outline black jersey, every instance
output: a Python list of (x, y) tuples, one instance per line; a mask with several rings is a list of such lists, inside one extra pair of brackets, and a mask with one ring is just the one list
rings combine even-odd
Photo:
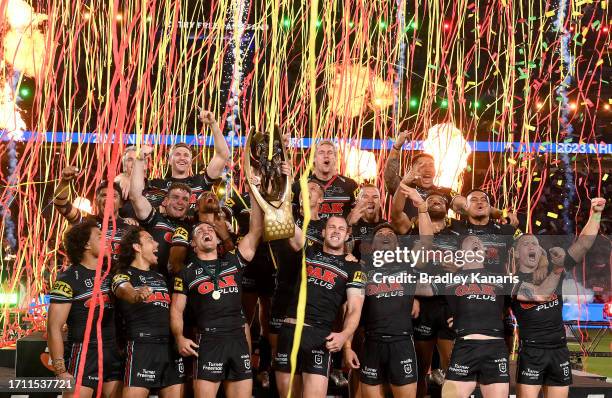
[[(119, 248), (121, 240), (127, 231), (130, 227), (130, 225), (126, 223), (122, 217), (117, 217), (114, 221), (111, 215), (108, 221), (107, 228), (106, 237), (107, 241), (111, 242), (112, 253), (112, 257), (113, 261), (118, 261), (119, 253)], [(103, 223), (103, 217), (88, 216), (95, 219), (98, 227), (102, 231)]]
[(169, 315), (169, 308), (171, 300), (165, 277), (159, 273), (153, 270), (145, 271), (130, 266), (116, 273), (113, 278), (112, 285), (113, 292), (122, 285), (129, 282), (134, 288), (139, 288), (147, 285), (153, 292), (144, 302), (132, 304), (118, 298), (116, 302), (118, 309), (125, 320), (128, 340), (136, 340), (154, 338), (168, 338), (170, 334)]
[[(169, 280), (169, 269), (168, 264), (170, 249), (173, 244), (178, 245), (188, 245), (188, 231), (191, 229), (187, 221), (174, 218), (163, 215), (154, 208), (146, 219), (141, 221), (142, 226), (148, 231), (159, 245), (157, 254), (158, 260), (156, 269)], [(184, 239), (179, 239), (182, 235)]]
[(453, 317), (453, 327), (459, 338), (471, 334), (482, 334), (495, 337), (504, 337), (504, 329), (503, 318), (505, 293), (512, 291), (513, 287), (506, 283), (498, 282), (505, 276), (482, 269), (462, 269), (452, 275), (453, 279), (450, 283), (436, 283), (432, 285), (434, 294), (445, 295)]
[[(434, 186), (428, 188), (424, 188), (416, 185), (411, 185), (419, 194), (424, 201), (430, 193), (437, 192), (442, 193), (447, 201), (449, 208), (452, 198), (457, 195), (450, 188), (446, 188)], [(413, 201), (407, 198), (404, 207), (404, 211), (410, 219), (418, 216), (418, 208), (414, 206)]]
[[(461, 222), (454, 219), (446, 219), (446, 227), (434, 234), (431, 250), (441, 253), (437, 256), (430, 256), (430, 260), (421, 271), (432, 275), (445, 273), (440, 260), (444, 260), (444, 255), (455, 251), (459, 249), (460, 241), (463, 237), (456, 230), (456, 226)], [(409, 233), (412, 238), (419, 236), (418, 220), (413, 226)]]
[(362, 219), (360, 219), (356, 224), (351, 227), (351, 232), (354, 243), (353, 251), (352, 252), (355, 257), (359, 259), (364, 255), (370, 251), (370, 247), (373, 239), (373, 231), (377, 226), (387, 222), (386, 220), (379, 220), (379, 221), (370, 223)]
[(169, 177), (162, 179), (152, 179), (144, 193), (144, 195), (153, 207), (159, 207), (163, 201), (167, 193), (170, 186), (174, 183), (183, 183), (191, 187), (190, 208), (193, 212), (197, 211), (197, 199), (203, 192), (211, 190), (214, 185), (220, 181), (220, 179), (213, 179), (209, 177), (206, 172), (194, 175), (184, 178), (179, 178)]
[[(113, 215), (111, 213), (107, 223), (106, 240), (111, 243), (112, 257), (113, 261), (118, 261), (119, 247), (120, 242), (130, 225), (126, 224), (124, 218), (119, 216), (113, 219)], [(102, 231), (103, 225), (103, 216), (91, 215), (78, 218), (77, 223), (88, 220), (92, 220), (95, 221), (97, 227)], [(69, 202), (66, 206), (67, 213), (71, 213), (73, 206)]]
[(49, 295), (51, 303), (70, 303), (71, 306), (67, 321), (69, 342), (80, 342), (84, 341), (89, 309), (92, 304), (96, 306), (92, 323), (90, 338), (90, 344), (97, 344), (97, 323), (100, 316), (100, 301), (103, 305), (101, 333), (103, 342), (115, 342), (115, 334), (114, 307), (111, 295), (111, 282), (110, 277), (104, 277), (104, 273), (101, 274), (100, 297), (93, 297), (93, 293), (96, 270), (89, 269), (80, 264), (71, 266), (58, 276)]
[[(303, 231), (306, 239), (312, 243), (315, 243), (321, 245), (323, 244), (322, 232), (325, 227), (326, 221), (327, 220), (319, 218), (318, 220), (310, 220), (306, 231)], [(296, 225), (302, 230), (304, 224), (304, 220), (303, 216), (301, 216), (295, 220)]]
[[(274, 295), (277, 300), (291, 300), (295, 290), (302, 263), (302, 251), (295, 252), (286, 241), (277, 241), (285, 244), (276, 247), (277, 259), (279, 265), (277, 274), (276, 287)], [(307, 248), (315, 245), (321, 248), (323, 243), (322, 232), (325, 225), (325, 220), (320, 219), (318, 220), (311, 220), (305, 233), (306, 242)], [(302, 217), (295, 220), (297, 226), (302, 228), (304, 221)]]
[(506, 264), (509, 251), (512, 246), (514, 239), (521, 231), (509, 224), (499, 224), (493, 221), (489, 221), (486, 225), (473, 225), (468, 220), (452, 224), (451, 230), (458, 234), (460, 239), (470, 235), (476, 235), (483, 242), (485, 250), (485, 260), (484, 265), (487, 270), (494, 273), (506, 273)]
[(251, 205), (250, 202), (250, 196), (248, 192), (241, 195), (234, 194), (227, 199), (224, 206), (229, 212), (231, 216), (235, 219), (238, 225), (238, 236), (244, 236), (249, 232), (250, 210)]
[(365, 299), (361, 319), (365, 329), (366, 335), (375, 337), (390, 336), (411, 336), (413, 332), (411, 315), (418, 275), (414, 268), (405, 264), (387, 263), (380, 267), (374, 267), (370, 257), (366, 256), (363, 262), (366, 275)]
[[(336, 175), (327, 181), (320, 180), (315, 175), (309, 176), (309, 181), (315, 181), (323, 187), (324, 193), (323, 202), (319, 210), (319, 215), (322, 219), (326, 219), (333, 215), (337, 215), (347, 217), (355, 203), (355, 193), (358, 188), (358, 184), (350, 178), (340, 175)], [(297, 218), (299, 207), (299, 199), (301, 190), (299, 180), (292, 185), (293, 196), (294, 212)]]
[[(365, 279), (359, 263), (345, 260), (346, 255), (334, 255), (323, 252), (321, 248), (314, 245), (306, 249), (307, 285), (307, 297), (305, 315), (305, 323), (314, 326), (319, 326), (330, 330), (341, 306), (346, 299), (346, 290), (350, 288), (364, 289)], [(289, 317), (296, 318), (297, 305), (300, 282), (299, 276), (296, 285), (296, 291), (287, 312)]]
[[(564, 274), (562, 274), (554, 294), (548, 302), (532, 302), (518, 301), (515, 296), (512, 302), (512, 309), (517, 321), (521, 343), (524, 345), (553, 348), (566, 346), (565, 331), (562, 315), (563, 304), (562, 289)], [(518, 272), (519, 280), (526, 282), (531, 283), (533, 279), (533, 273), (526, 273)], [(564, 267), (568, 270), (577, 264), (567, 252), (566, 254)]]
[(174, 288), (174, 293), (187, 295), (187, 302), (192, 313), (196, 317), (195, 321), (200, 332), (223, 332), (234, 331), (243, 327), (245, 320), (242, 310), (241, 294), (242, 290), (242, 276), (243, 270), (247, 263), (237, 249), (216, 260), (196, 260), (190, 263), (175, 277)]

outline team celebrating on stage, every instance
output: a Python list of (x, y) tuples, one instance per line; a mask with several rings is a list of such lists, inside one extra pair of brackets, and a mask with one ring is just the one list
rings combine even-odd
[[(298, 180), (293, 185), (294, 234), (291, 238), (264, 242), (264, 211), (246, 184), (246, 192), (232, 194), (220, 202), (215, 192), (231, 153), (212, 112), (202, 111), (199, 119), (212, 130), (215, 153), (201, 174), (192, 174), (193, 149), (185, 144), (172, 145), (168, 153), (169, 176), (160, 180), (147, 177), (153, 147), (128, 147), (123, 153), (122, 168), (114, 182), (103, 181), (95, 190), (95, 214), (84, 215), (69, 201), (72, 181), (80, 176), (78, 168), (65, 166), (54, 196), (54, 206), (70, 225), (64, 234), (63, 249), (68, 261), (51, 286), (47, 328), (49, 352), (56, 377), (81, 379), (80, 397), (92, 397), (100, 387), (104, 397), (146, 397), (155, 392), (162, 398), (216, 397), (221, 387), (228, 398), (252, 397), (256, 379), (269, 396), (326, 397), (330, 376), (349, 368), (351, 397), (426, 397), (434, 352), (438, 355), (443, 398), (469, 398), (478, 384), (484, 398), (509, 396), (510, 354), (517, 340), (516, 394), (521, 398), (537, 398), (542, 390), (550, 398), (568, 397), (572, 377), (562, 315), (562, 283), (566, 273), (582, 262), (598, 234), (606, 199), (592, 198), (590, 217), (577, 236), (567, 242), (546, 241), (539, 236), (519, 231), (517, 215), (495, 207), (488, 192), (476, 188), (463, 195), (433, 184), (437, 172), (432, 155), (416, 153), (405, 171), (400, 169), (401, 152), (408, 133), (400, 133), (385, 163), (384, 186), (361, 184), (338, 173), (337, 149), (332, 141), (319, 141), (314, 148), (314, 164), (304, 193)], [(414, 251), (485, 254), (450, 262), (442, 256), (406, 263), (394, 258), (379, 264), (377, 254), (395, 252), (398, 247)], [(389, 219), (385, 219), (380, 195), (390, 194)], [(290, 161), (281, 165), (282, 174), (293, 178)], [(258, 189), (262, 179), (255, 175), (249, 184)], [(258, 323), (257, 336), (251, 335), (251, 323)], [(495, 277), (503, 277), (511, 283), (495, 283)], [(257, 345), (258, 361), (252, 359)], [(94, 305), (93, 318), (87, 316)]]

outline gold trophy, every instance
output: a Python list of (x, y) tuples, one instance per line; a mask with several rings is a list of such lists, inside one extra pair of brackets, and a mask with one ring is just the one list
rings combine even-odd
[[(263, 242), (288, 238), (294, 236), (294, 221), (292, 213), (291, 194), (292, 177), (281, 172), (281, 163), (288, 159), (280, 132), (275, 127), (271, 140), (269, 135), (252, 131), (248, 134), (245, 150), (245, 172), (250, 189), (251, 200), (256, 200), (264, 213), (264, 227)], [(261, 181), (259, 188), (253, 184), (253, 179), (256, 175)], [(273, 146), (270, 152), (270, 145)]]

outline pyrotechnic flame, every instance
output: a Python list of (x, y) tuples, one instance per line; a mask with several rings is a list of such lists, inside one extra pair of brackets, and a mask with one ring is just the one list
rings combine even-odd
[(4, 82), (2, 91), (0, 94), (0, 130), (5, 130), (10, 140), (22, 140), (26, 125), (21, 116), (20, 110), (15, 101), (14, 94), (8, 82)]
[(359, 183), (375, 180), (377, 176), (377, 165), (375, 157), (372, 152), (361, 150), (353, 146), (348, 146), (344, 144), (340, 144), (339, 146), (343, 155), (343, 159), (346, 166), (344, 174), (353, 179)]
[(328, 94), (331, 113), (338, 116), (351, 117), (359, 116), (364, 110), (367, 105), (373, 109), (379, 111), (394, 104), (394, 93), (392, 84), (377, 76), (366, 66), (351, 64), (346, 65), (335, 65)]
[(350, 117), (358, 116), (364, 108), (367, 99), (370, 76), (370, 72), (369, 68), (359, 65), (338, 66), (335, 66), (334, 75), (331, 86), (328, 92), (330, 108), (331, 112), (336, 115)]
[(30, 77), (38, 77), (41, 70), (45, 49), (45, 38), (43, 33), (39, 30), (38, 25), (47, 20), (47, 16), (44, 14), (35, 13), (31, 6), (26, 3), (22, 0), (9, 0), (4, 10), (5, 11), (4, 18), (10, 27), (3, 40), (4, 52), (4, 60), (9, 64), (17, 71), (21, 72)]
[(73, 202), (73, 206), (81, 211), (81, 212), (89, 214), (93, 214), (93, 210), (92, 207), (91, 202), (89, 199), (82, 197), (77, 197)]
[(394, 101), (393, 85), (378, 77), (374, 77), (371, 88), (371, 107), (376, 110), (381, 110), (390, 106), (393, 105)]
[(48, 15), (34, 12), (34, 10), (29, 4), (22, 0), (8, 0), (5, 10), (5, 17), (12, 30), (24, 31), (24, 29), (32, 26), (36, 26), (47, 19)]
[(350, 65), (335, 65), (328, 94), (331, 113), (338, 116), (351, 117), (359, 116), (363, 111), (367, 105), (373, 109), (379, 111), (394, 104), (394, 95), (392, 83), (388, 82), (374, 74), (368, 67), (360, 65), (348, 64)]
[(451, 123), (436, 124), (428, 130), (427, 138), (424, 142), (424, 151), (430, 154), (434, 157), (437, 174), (434, 179), (434, 184), (438, 186), (449, 187), (460, 193), (462, 182), (460, 177), (467, 165), (468, 156), (471, 154), (471, 148), (463, 136), (462, 132)]

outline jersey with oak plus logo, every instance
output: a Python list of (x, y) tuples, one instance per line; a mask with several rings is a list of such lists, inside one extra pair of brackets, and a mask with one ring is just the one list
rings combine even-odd
[[(346, 291), (350, 288), (363, 289), (366, 280), (359, 263), (346, 260), (346, 255), (334, 255), (323, 252), (321, 247), (311, 246), (306, 249), (306, 268), (307, 278), (306, 282), (307, 296), (305, 322), (310, 325), (318, 325), (326, 328), (330, 328), (337, 314), (346, 298)], [(297, 308), (297, 303), (300, 281), (298, 277), (295, 294), (293, 294), (292, 301), (287, 312), (289, 317), (296, 318)]]
[[(319, 215), (321, 219), (326, 219), (333, 215), (341, 216), (346, 218), (352, 209), (355, 203), (355, 194), (358, 188), (358, 184), (350, 178), (340, 175), (336, 175), (327, 181), (320, 180), (315, 175), (309, 176), (309, 181), (317, 182), (324, 189), (324, 195), (323, 202), (319, 209)], [(299, 207), (299, 200), (301, 189), (298, 180), (292, 186), (293, 195), (294, 213), (297, 219)]]
[[(410, 336), (413, 332), (412, 319), (411, 315), (418, 274), (414, 268), (400, 263), (387, 263), (380, 267), (374, 267), (371, 256), (367, 256), (362, 259), (367, 276), (365, 291), (365, 299), (362, 312), (362, 320), (367, 336)], [(409, 275), (414, 279), (409, 279)]]
[[(241, 294), (242, 288), (242, 276), (244, 267), (248, 264), (239, 251), (239, 249), (228, 253), (216, 260), (201, 260), (197, 259), (190, 263), (175, 277), (174, 286), (174, 293), (182, 294), (187, 296), (187, 303), (192, 313), (195, 317), (196, 324), (200, 332), (219, 332), (234, 331), (243, 327), (245, 320), (242, 310)], [(215, 286), (215, 275), (217, 279), (217, 286)]]
[[(518, 301), (516, 297), (513, 297), (512, 304), (512, 310), (517, 320), (519, 331), (519, 337), (523, 345), (530, 345), (538, 347), (562, 347), (566, 345), (565, 332), (562, 313), (563, 307), (562, 287), (565, 274), (562, 274), (555, 290), (547, 302), (530, 302)], [(576, 265), (575, 260), (566, 252), (564, 267), (567, 271)], [(518, 272), (519, 280), (529, 283), (533, 281), (533, 273), (526, 273)]]
[(470, 334), (482, 334), (497, 337), (503, 337), (504, 327), (503, 322), (504, 298), (505, 292), (513, 290), (500, 283), (479, 283), (477, 279), (485, 280), (500, 276), (485, 269), (462, 269), (453, 275), (458, 279), (465, 276), (467, 283), (455, 282), (447, 284), (437, 283), (432, 285), (435, 294), (446, 296), (453, 318), (453, 327), (460, 338)]
[(144, 271), (131, 266), (121, 270), (114, 275), (112, 285), (112, 289), (115, 294), (122, 285), (129, 283), (135, 288), (142, 288), (148, 286), (153, 293), (142, 302), (133, 304), (117, 298), (117, 307), (126, 323), (128, 340), (138, 340), (139, 338), (166, 337), (170, 336), (169, 311), (171, 299), (166, 282), (165, 277), (159, 273), (153, 270)]

